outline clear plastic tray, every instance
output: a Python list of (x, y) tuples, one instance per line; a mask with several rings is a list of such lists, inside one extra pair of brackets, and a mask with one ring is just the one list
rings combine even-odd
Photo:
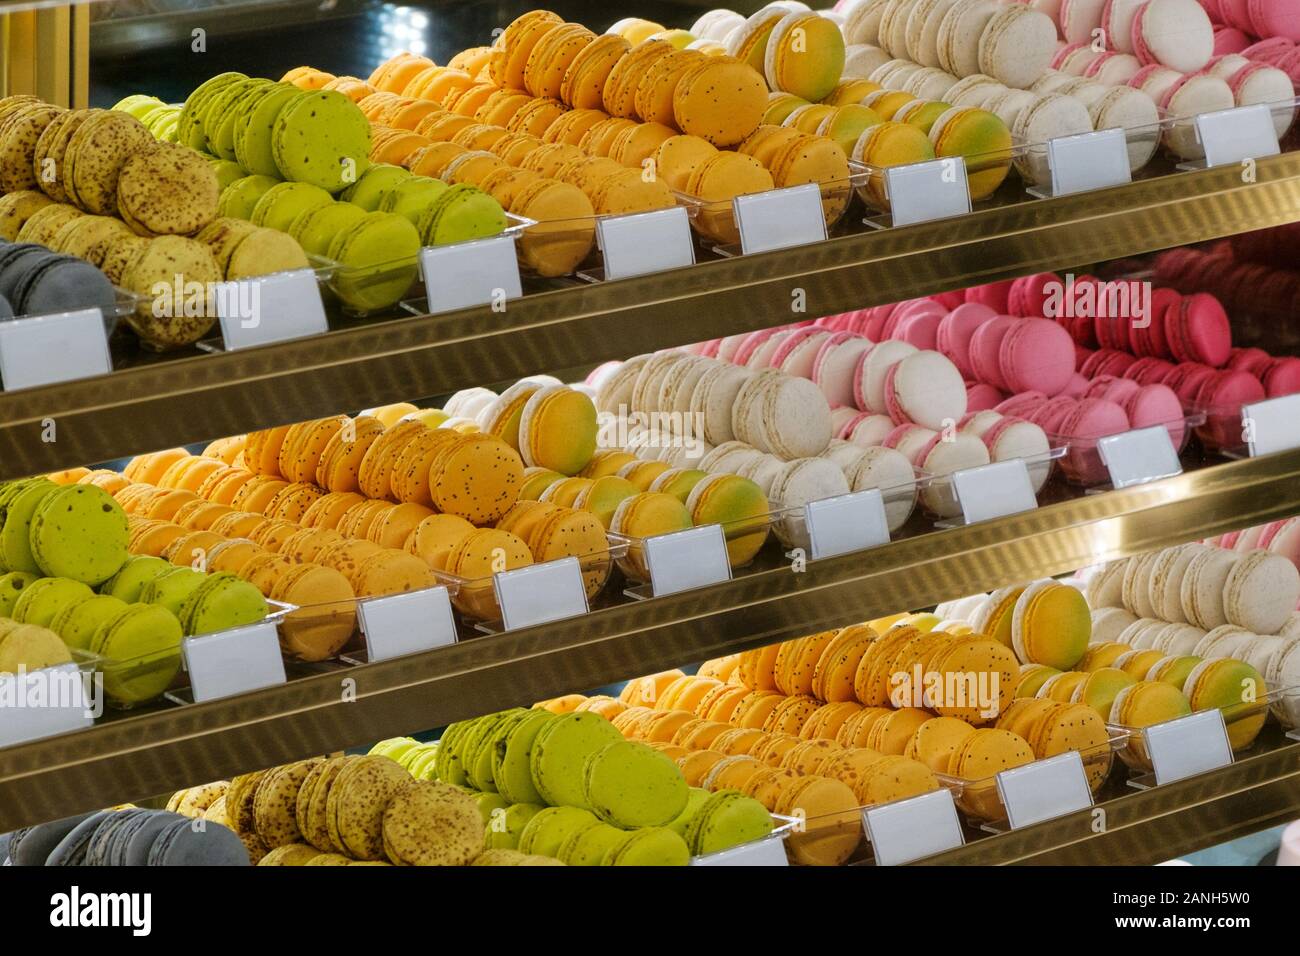
[[(332, 260), (320, 260), (330, 269), (325, 287), (346, 316), (365, 317), (392, 310), (401, 303), (408, 311), (425, 314), (406, 305), (403, 300), (423, 300), (415, 292), (423, 290), (420, 274), (420, 255), (397, 258), (362, 268), (349, 267)], [(506, 213), (507, 226), (500, 235), (512, 235), (518, 240), (526, 229), (534, 225), (535, 221)]]
[[(433, 571), (438, 583), (447, 587), (452, 605), (466, 623), (477, 626), (479, 630), (490, 633), (498, 629), (503, 617), (495, 586), (495, 574), (471, 579), (443, 571)], [(604, 591), (610, 580), (615, 565), (623, 559), (626, 548), (611, 537), (608, 547), (600, 551), (565, 557), (576, 557), (586, 586), (587, 599), (589, 603)]]
[[(1048, 433), (1048, 439), (1053, 448), (1061, 447), (1066, 451), (1060, 460), (1060, 472), (1069, 483), (1089, 489), (1100, 489), (1110, 486), (1110, 476), (1106, 464), (1102, 461), (1097, 438), (1085, 438), (1063, 433)], [(1162, 426), (1169, 432), (1175, 452), (1180, 455), (1186, 448), (1194, 431), (1206, 422), (1204, 413), (1194, 412), (1176, 419), (1152, 424)]]
[[(968, 181), (971, 185), (971, 203), (973, 208), (981, 208), (997, 191), (1005, 180), (1012, 176), (1033, 150), (1041, 150), (1045, 167), (1046, 145), (1032, 146), (1014, 139), (1009, 149), (962, 156), (965, 163)], [(855, 161), (851, 163), (855, 190), (868, 210), (862, 222), (871, 228), (890, 228), (893, 224), (890, 201), (886, 186), (885, 171), (888, 167)], [(977, 188), (973, 181), (977, 176), (984, 180), (997, 180), (999, 171), (1004, 176), (990, 192), (983, 184)]]
[[(920, 500), (925, 512), (936, 519), (936, 526), (940, 528), (956, 527), (963, 524), (962, 511), (956, 493), (951, 474), (934, 474), (918, 468)], [(1053, 465), (1067, 454), (1068, 449), (1064, 446), (1056, 446), (1041, 454), (1015, 459), (1003, 459), (1000, 463), (1016, 460), (1023, 461), (1034, 482), (1041, 490), (1050, 479)]]
[[(1160, 112), (1163, 146), (1180, 161), (1178, 170), (1193, 171), (1206, 168), (1203, 148), (1200, 143), (1199, 132), (1196, 122), (1197, 115), (1177, 115), (1163, 108)], [(1283, 152), (1288, 151), (1287, 137), (1295, 128), (1295, 121), (1300, 105), (1300, 96), (1268, 103), (1259, 104), (1267, 107), (1273, 119), (1275, 129)]]
[[(732, 568), (744, 567), (751, 563), (763, 548), (776, 525), (793, 517), (796, 512), (802, 515), (802, 508), (792, 509), (775, 508), (767, 513), (733, 521), (720, 523)], [(608, 536), (612, 548), (618, 548), (617, 566), (631, 584), (640, 585), (651, 580), (645, 557), (645, 545), (649, 538), (609, 532)], [(632, 588), (627, 591), (629, 597), (640, 599), (650, 596), (644, 589)]]
[[(1004, 832), (1007, 828), (1007, 811), (995, 776), (977, 779), (964, 778), (951, 774), (939, 773), (935, 775), (942, 786), (950, 791), (957, 806), (969, 822), (990, 832)], [(1112, 731), (1106, 744), (1078, 751), (1094, 795), (1105, 782), (1113, 765), (1114, 757), (1127, 743), (1127, 738), (1121, 733)]]
[[(149, 704), (188, 682), (183, 675), (181, 644), (176, 647), (133, 657), (116, 659), (94, 654), (94, 667), (102, 676), (105, 702), (116, 710), (129, 710)], [(295, 610), (294, 606), (268, 600), (271, 611), (263, 620), (276, 622), (281, 627), (286, 615)]]
[(765, 836), (724, 850), (692, 857), (690, 865), (710, 865), (714, 866), (747, 865), (745, 858), (763, 844), (777, 843), (781, 845), (781, 852), (788, 852), (785, 845), (792, 834), (796, 833), (801, 823), (798, 818), (772, 813), (771, 817), (773, 822), (773, 830)]
[[(1135, 180), (1159, 153), (1167, 124), (1164, 120), (1159, 119), (1154, 123), (1131, 127), (1109, 127), (1122, 129), (1129, 159), (1130, 173)], [(1027, 170), (1037, 170), (1043, 178), (1021, 175), (1028, 193), (1036, 198), (1053, 198), (1050, 170), (1047, 164), (1047, 143), (1029, 145), (1025, 147), (1025, 160), (1021, 165)]]
[[(715, 246), (718, 252), (729, 255), (739, 254), (740, 235), (732, 199), (720, 200), (708, 200), (683, 192), (675, 192), (678, 203), (685, 207), (693, 229), (707, 244)], [(828, 232), (843, 219), (848, 210), (856, 190), (866, 183), (867, 168), (849, 161), (850, 175), (845, 179), (828, 180), (818, 183)]]
[[(1253, 703), (1239, 705), (1223, 710), (1224, 723), (1230, 729), (1240, 722), (1257, 719), (1263, 727), (1270, 714), (1287, 730), (1296, 730), (1300, 720), (1300, 685), (1270, 691)], [(1108, 724), (1108, 729), (1120, 741), (1116, 751), (1121, 760), (1134, 774), (1129, 784), (1144, 790), (1155, 782), (1150, 778), (1154, 771), (1146, 743), (1145, 729), (1118, 724)], [(1254, 743), (1251, 744), (1239, 750), (1246, 750)]]

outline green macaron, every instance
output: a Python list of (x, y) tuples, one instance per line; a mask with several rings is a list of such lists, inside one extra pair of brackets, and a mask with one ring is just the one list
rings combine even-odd
[(547, 710), (536, 709), (527, 711), (524, 716), (511, 727), (503, 739), (498, 738), (493, 755), (493, 777), (498, 791), (513, 803), (541, 803), (542, 799), (533, 782), (530, 766), (531, 749), (538, 735), (544, 727), (558, 717)]
[(23, 571), (34, 574), (44, 573), (33, 556), (30, 541), (31, 524), (37, 508), (44, 499), (58, 490), (60, 486), (47, 480), (40, 479), (19, 486), (6, 500), (0, 500), (0, 560), (7, 571)]
[(178, 567), (159, 575), (144, 586), (140, 594), (140, 602), (152, 605), (159, 605), (179, 619), (180, 610), (186, 598), (202, 584), (205, 578), (204, 574), (189, 568)]
[(141, 593), (145, 585), (164, 573), (174, 570), (175, 566), (161, 558), (145, 555), (138, 555), (128, 558), (115, 575), (101, 585), (99, 590), (103, 594), (115, 597), (127, 603), (133, 603), (141, 600)]
[(453, 188), (440, 180), (425, 176), (412, 176), (388, 188), (382, 197), (378, 207), (379, 211), (401, 215), (418, 228), (421, 217), (429, 207)]
[(112, 496), (96, 485), (74, 484), (60, 487), (42, 498), (33, 513), (29, 536), (30, 549), (37, 564), (47, 575), (71, 578), (94, 586), (104, 582), (119, 570), (128, 557), (128, 524), (125, 512)]
[(518, 849), (526, 853), (555, 857), (560, 847), (571, 834), (599, 824), (599, 820), (589, 811), (574, 806), (552, 806), (544, 809), (533, 816), (520, 834)]
[(268, 176), (254, 174), (238, 179), (223, 188), (219, 196), (217, 212), (218, 216), (245, 220), (251, 220), (253, 212), (263, 195), (272, 188), (279, 184), (279, 180)]
[(313, 207), (300, 213), (290, 226), (289, 232), (309, 255), (325, 257), (335, 236), (356, 226), (366, 215), (365, 211), (357, 205), (345, 202), (333, 202), (327, 205)]
[(686, 839), (692, 853), (700, 855), (721, 851), (766, 836), (773, 828), (771, 816), (763, 804), (734, 790), (722, 790), (714, 793), (698, 808), (687, 830)]
[(618, 739), (588, 756), (583, 769), (583, 800), (604, 822), (626, 829), (667, 825), (676, 819), (686, 806), (689, 789), (678, 765), (663, 753), (639, 742)]
[(514, 803), (507, 808), (504, 813), (494, 817), (487, 825), (485, 835), (487, 848), (517, 849), (521, 836), (529, 821), (538, 813), (545, 809), (543, 805), (532, 803)]
[(422, 245), (415, 225), (399, 214), (376, 211), (368, 214), (352, 228), (336, 235), (326, 255), (338, 265), (333, 281), (333, 289), (348, 310), (363, 313), (391, 307), (408, 292), (418, 273), (417, 257)]
[(405, 168), (391, 164), (379, 163), (371, 166), (361, 175), (355, 183), (345, 189), (339, 196), (341, 200), (358, 207), (367, 212), (377, 211), (385, 195), (391, 190), (412, 178), (412, 174)]
[(508, 225), (504, 210), (494, 198), (482, 190), (468, 184), (458, 184), (448, 188), (423, 210), (416, 224), (425, 245), (430, 246), (449, 244), (499, 235)]
[(127, 609), (127, 602), (108, 595), (96, 595), (84, 600), (67, 604), (51, 621), (50, 628), (60, 635), (69, 647), (88, 650), (95, 633), (104, 622), (114, 618)]
[(106, 659), (103, 669), (105, 695), (117, 705), (130, 705), (155, 698), (168, 687), (180, 666), (181, 625), (173, 614), (161, 606), (137, 603), (128, 605), (125, 609), (101, 623), (92, 636), (90, 650)]
[(307, 183), (284, 182), (273, 186), (262, 195), (253, 210), (251, 220), (254, 224), (286, 232), (297, 217), (305, 211), (334, 203), (333, 197), (323, 189)]
[(0, 617), (11, 617), (15, 605), (25, 588), (41, 579), (36, 575), (26, 572), (10, 572), (0, 576)]
[(633, 831), (606, 856), (601, 865), (628, 866), (684, 866), (689, 864), (691, 853), (682, 837), (668, 827), (651, 827)]
[(272, 132), (272, 151), (277, 168), (286, 180), (315, 185), (337, 194), (358, 179), (368, 166), (371, 142), (370, 125), (366, 117), (350, 99), (337, 91), (317, 90), (292, 100), (277, 115)]
[(23, 589), (13, 608), (12, 617), (16, 621), (48, 628), (57, 615), (66, 607), (88, 600), (95, 594), (85, 583), (65, 578), (50, 577), (38, 580)]
[(558, 849), (557, 855), (561, 862), (571, 866), (599, 866), (610, 849), (622, 843), (626, 836), (626, 832), (608, 824), (596, 823), (597, 824), (573, 832)]
[(267, 90), (236, 123), (234, 142), (235, 159), (251, 173), (278, 179), (281, 175), (274, 158), (272, 144), (272, 132), (279, 113), (292, 102), (305, 95), (305, 91), (286, 83), (279, 83)]
[(206, 575), (199, 585), (191, 591), (181, 604), (178, 616), (186, 635), (197, 635), (218, 632), (258, 622), (266, 617), (268, 606), (262, 593), (253, 585), (228, 572), (219, 572)]
[(608, 744), (623, 740), (622, 735), (607, 719), (591, 712), (575, 712), (563, 715), (545, 726), (537, 736), (531, 751), (530, 768), (535, 788), (548, 804), (587, 808), (583, 784), (583, 768), (588, 757)]

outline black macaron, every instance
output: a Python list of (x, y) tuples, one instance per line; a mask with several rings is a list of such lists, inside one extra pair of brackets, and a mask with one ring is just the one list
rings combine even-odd
[(116, 303), (115, 291), (106, 276), (96, 266), (75, 257), (58, 255), (54, 256), (27, 270), (17, 282), (11, 300), (21, 315), (45, 315), (90, 308), (99, 308), (105, 316), (112, 316)]

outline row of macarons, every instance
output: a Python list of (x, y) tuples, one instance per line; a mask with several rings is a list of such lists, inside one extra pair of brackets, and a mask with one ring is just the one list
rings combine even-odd
[(1153, 262), (1158, 280), (1188, 292), (1202, 291), (1214, 294), (1235, 315), (1246, 317), (1279, 317), (1293, 314), (1300, 305), (1300, 279), (1284, 258), (1291, 247), (1286, 243), (1291, 233), (1283, 229), (1248, 234), (1239, 241), (1223, 241), (1204, 248), (1182, 248), (1159, 253)]
[(1300, 43), (1300, 12), (1295, 9), (1294, 4), (1284, 3), (1266, 3), (1259, 0), (1200, 0), (1213, 24), (1225, 26), (1242, 33), (1250, 38), (1266, 41), (1273, 39), (1281, 39)]
[(1123, 608), (1138, 618), (1192, 625), (1203, 633), (1229, 626), (1237, 631), (1261, 635), (1293, 634), (1300, 626), (1300, 573), (1295, 564), (1298, 551), (1295, 519), (1230, 533), (1203, 543), (1189, 543), (1103, 564), (1088, 576), (1087, 592), (1090, 603), (1097, 608)]

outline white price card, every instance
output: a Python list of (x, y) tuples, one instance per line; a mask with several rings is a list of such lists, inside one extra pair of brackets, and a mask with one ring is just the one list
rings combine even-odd
[(597, 220), (597, 237), (603, 257), (605, 279), (616, 280), (688, 266), (695, 264), (693, 237), (686, 208), (681, 205), (670, 208), (620, 216), (604, 217)]
[[(82, 673), (76, 663), (72, 662), (27, 672), (0, 674), (0, 748), (89, 727), (102, 711), (102, 696), (87, 694), (88, 675)], [(102, 687), (102, 682), (96, 681), (96, 688)]]
[(585, 614), (589, 609), (579, 560), (576, 556), (561, 559), (494, 574), (494, 585), (501, 610), (503, 628), (509, 630), (541, 624)]
[(1008, 461), (957, 471), (951, 477), (956, 495), (961, 506), (966, 523), (971, 524), (1031, 510), (1038, 506), (1025, 460), (1013, 459)]
[(358, 602), (358, 612), (370, 662), (389, 659), (453, 644), (457, 636), (447, 587), (439, 586), (405, 593), (373, 598)]
[(832, 557), (885, 544), (890, 540), (882, 493), (878, 488), (861, 491), (810, 502), (803, 509), (811, 544), (811, 558), (816, 559)]
[(1091, 807), (1094, 802), (1080, 754), (1074, 750), (1001, 772), (995, 777), (999, 793), (1008, 814), (1008, 821), (1013, 830)]
[(725, 582), (731, 577), (727, 548), (722, 527), (716, 523), (682, 531), (655, 536), (645, 539), (643, 547), (654, 596), (658, 597)]
[(1280, 452), (1300, 447), (1300, 394), (1294, 394), (1244, 406), (1242, 411), (1243, 427), (1249, 453), (1253, 457)]
[(884, 168), (884, 182), (894, 226), (902, 226), (954, 217), (969, 214), (972, 208), (965, 162), (962, 157), (947, 157), (942, 159)]
[(298, 269), (263, 276), (222, 283), (217, 286), (216, 305), (225, 348), (230, 351), (321, 334), (329, 330), (315, 272), (309, 269)]
[(1125, 131), (1122, 127), (1054, 138), (1048, 141), (1048, 159), (1051, 175), (1053, 196), (1061, 196), (1131, 183), (1131, 172)]
[(110, 373), (112, 367), (103, 315), (99, 308), (0, 321), (0, 378), (6, 391), (56, 383)]
[(521, 297), (522, 293), (515, 239), (513, 235), (505, 234), (482, 239), (423, 248), (420, 254), (420, 267), (426, 291), (428, 311), (433, 314), (500, 302)]
[(1201, 114), (1195, 118), (1197, 134), (1206, 155), (1206, 166), (1211, 167), (1232, 164), (1279, 154), (1280, 148), (1277, 131), (1268, 105), (1260, 104)]
[(815, 183), (734, 197), (733, 208), (740, 235), (742, 254), (749, 254), (765, 252), (822, 241), (827, 238), (820, 186)]
[(1099, 438), (1097, 445), (1099, 456), (1108, 469), (1114, 488), (1124, 488), (1181, 474), (1182, 467), (1166, 426), (1157, 425)]
[(780, 837), (772, 836), (725, 850), (692, 858), (690, 866), (789, 866), (784, 840)]
[(1215, 708), (1144, 728), (1143, 733), (1158, 785), (1169, 783), (1230, 765), (1233, 761), (1233, 755), (1221, 709)]
[(951, 792), (944, 788), (917, 796), (869, 808), (863, 811), (864, 822), (877, 865), (901, 865), (964, 845), (964, 837)]
[(285, 683), (286, 676), (275, 622), (264, 621), (259, 623), (216, 633), (187, 638), (182, 643), (183, 659), (188, 672), (194, 701), (201, 702), (223, 698)]

